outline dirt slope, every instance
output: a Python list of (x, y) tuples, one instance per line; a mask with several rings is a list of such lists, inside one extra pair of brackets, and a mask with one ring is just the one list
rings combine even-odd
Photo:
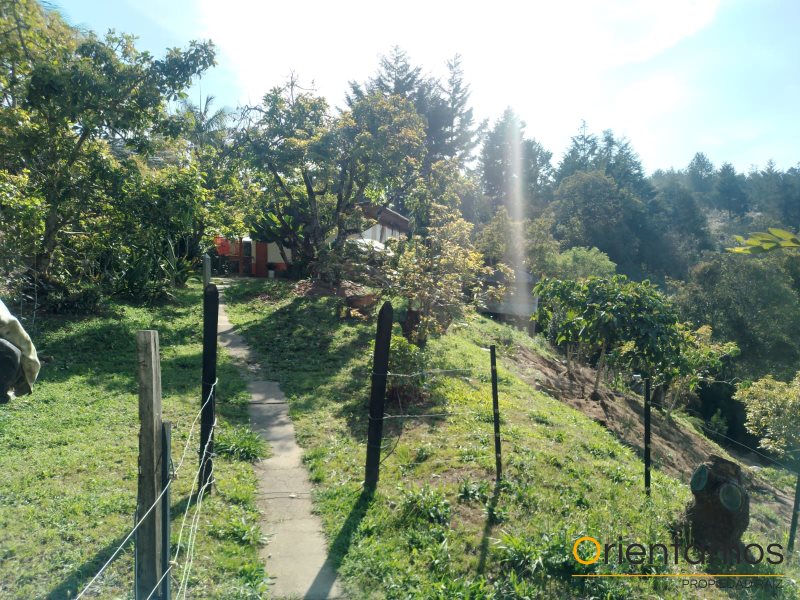
[[(643, 451), (644, 430), (643, 421), (643, 403), (640, 398), (601, 388), (599, 401), (590, 399), (596, 371), (586, 367), (575, 367), (572, 379), (567, 376), (565, 365), (559, 361), (539, 355), (526, 348), (520, 348), (511, 358), (520, 376), (536, 388), (567, 404), (601, 424), (641, 455)], [(783, 523), (791, 520), (792, 502), (790, 492), (778, 489), (759, 476), (748, 457), (730, 450), (726, 451), (685, 423), (669, 419), (662, 411), (654, 408), (651, 414), (651, 447), (653, 466), (688, 484), (694, 469), (711, 454), (726, 456), (741, 464), (749, 476), (752, 495), (751, 502), (769, 507)], [(777, 524), (770, 517), (753, 515), (753, 525), (766, 530)]]

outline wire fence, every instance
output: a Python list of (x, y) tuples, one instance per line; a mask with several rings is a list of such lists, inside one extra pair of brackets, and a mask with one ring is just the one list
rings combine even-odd
[[(703, 416), (691, 410), (692, 415), (702, 420), (699, 422), (696, 422), (702, 429), (713, 436), (717, 436), (725, 440), (749, 451), (757, 455), (775, 465), (795, 475), (798, 475), (797, 468), (788, 465), (748, 445), (728, 436), (713, 428), (708, 426), (702, 421)], [(660, 403), (655, 402), (651, 400), (651, 405), (662, 409), (666, 411), (670, 411), (670, 408)]]
[[(161, 492), (153, 503), (135, 524), (109, 558), (92, 578), (84, 587), (75, 600), (79, 600), (84, 597), (105, 571), (114, 561), (152, 511), (161, 503), (162, 499), (177, 478), (186, 458), (197, 423), (209, 402), (213, 399), (218, 380), (215, 380), (207, 397), (192, 422), (184, 445), (179, 463), (171, 471), (171, 476)], [(191, 572), (194, 548), (202, 504), (202, 500), (206, 490), (214, 482), (213, 475), (199, 491), (194, 514), (189, 529), (189, 543), (187, 543), (187, 554), (189, 558), (184, 566), (184, 572), (181, 578), (181, 588), (175, 597), (179, 599), (182, 588), (185, 598), (186, 594), (185, 585)], [(149, 600), (156, 592), (177, 563), (180, 553), (183, 534), (188, 514), (193, 505), (189, 500), (184, 512), (178, 538), (175, 555), (170, 564), (145, 600)], [(190, 500), (194, 495), (201, 471), (204, 467), (202, 460), (193, 476), (193, 481), (189, 496)], [(213, 436), (209, 435), (201, 457), (206, 455)], [(211, 426), (212, 434), (217, 424), (216, 419)], [(166, 455), (170, 454), (169, 449), (164, 449)]]

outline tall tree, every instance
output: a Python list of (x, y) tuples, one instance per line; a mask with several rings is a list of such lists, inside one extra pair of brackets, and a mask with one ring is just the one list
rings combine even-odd
[(593, 170), (597, 169), (597, 157), (599, 149), (599, 142), (597, 138), (594, 134), (589, 133), (586, 122), (582, 121), (581, 126), (577, 135), (572, 137), (570, 146), (565, 153), (555, 173), (555, 185), (560, 185), (565, 179), (578, 172)]
[(623, 272), (641, 275), (641, 262), (638, 255), (640, 247), (644, 242), (639, 235), (640, 224), (643, 218), (644, 205), (627, 190), (621, 190), (611, 178), (597, 171), (578, 172), (564, 180), (556, 191), (554, 206), (556, 236), (568, 247), (576, 246), (595, 247), (607, 254), (612, 261), (618, 264)]
[(525, 125), (509, 107), (485, 137), (480, 157), (480, 170), (483, 189), (492, 207), (493, 212), (503, 205), (516, 220), (538, 215), (551, 198), (552, 188), (552, 153), (546, 150), (536, 140), (524, 138)]
[(699, 152), (694, 155), (687, 168), (687, 173), (689, 185), (692, 192), (700, 194), (709, 194), (713, 189), (715, 173), (715, 169), (713, 164), (704, 153)]
[(462, 165), (468, 162), (479, 142), (478, 130), (475, 125), (473, 111), (469, 104), (470, 94), (470, 86), (465, 83), (463, 70), (461, 66), (461, 56), (457, 54), (447, 64), (449, 75), (444, 87), (448, 111), (448, 121), (445, 131), (445, 156), (456, 159)]
[(720, 168), (718, 173), (715, 187), (716, 203), (717, 207), (728, 212), (729, 216), (742, 216), (748, 211), (748, 200), (742, 179), (736, 172), (735, 168), (729, 163), (724, 163)]

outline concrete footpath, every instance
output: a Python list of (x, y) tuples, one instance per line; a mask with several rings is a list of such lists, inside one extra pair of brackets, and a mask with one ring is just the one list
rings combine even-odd
[(327, 546), (320, 519), (312, 513), (311, 484), (302, 461), (302, 452), (295, 439), (294, 427), (289, 417), (286, 399), (276, 382), (258, 379), (261, 369), (256, 355), (233, 329), (221, 299), (218, 326), (219, 342), (246, 371), (247, 388), (251, 396), (249, 411), (252, 428), (271, 446), (272, 457), (255, 464), (255, 469), (258, 480), (258, 504), (263, 516), (262, 531), (269, 541), (260, 551), (268, 574), (274, 583), (270, 588), (273, 598), (319, 600), (343, 597), (333, 568), (328, 560)]

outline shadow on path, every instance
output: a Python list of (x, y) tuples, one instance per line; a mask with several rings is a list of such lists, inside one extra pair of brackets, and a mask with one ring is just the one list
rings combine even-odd
[(329, 553), (324, 565), (315, 578), (305, 595), (305, 599), (312, 600), (327, 598), (331, 588), (332, 580), (324, 575), (327, 567), (337, 572), (348, 552), (354, 535), (372, 503), (374, 492), (363, 489), (336, 537), (331, 543)]

